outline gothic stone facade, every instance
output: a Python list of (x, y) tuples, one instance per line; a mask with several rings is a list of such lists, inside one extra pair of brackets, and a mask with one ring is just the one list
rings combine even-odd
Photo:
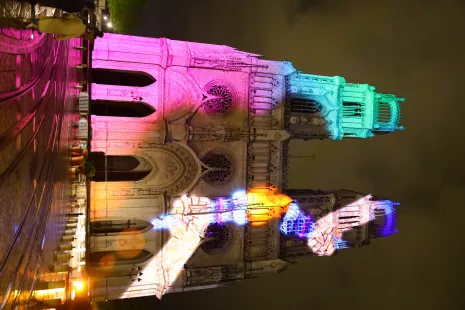
[[(224, 46), (178, 41), (161, 38), (151, 38), (106, 34), (104, 38), (96, 41), (93, 53), (92, 116), (92, 152), (101, 152), (96, 179), (91, 183), (90, 246), (88, 250), (94, 276), (93, 293), (95, 300), (123, 298), (129, 286), (136, 287), (131, 296), (154, 295), (154, 288), (147, 274), (134, 283), (133, 277), (163, 248), (169, 237), (165, 230), (152, 230), (151, 221), (170, 210), (173, 201), (184, 194), (213, 198), (227, 196), (239, 189), (272, 188), (286, 193), (288, 143), (291, 138), (316, 139), (364, 138), (398, 129), (401, 97), (376, 93), (374, 87), (364, 84), (350, 84), (340, 77), (324, 77), (300, 73), (288, 62), (263, 60), (256, 55)], [(264, 226), (254, 227), (230, 226), (223, 243), (203, 245), (192, 255), (170, 291), (175, 292), (223, 285), (271, 271), (282, 271), (287, 265), (286, 256), (309, 254), (308, 248), (297, 238), (280, 236), (278, 218)], [(302, 205), (315, 216), (329, 212), (343, 200), (352, 201), (362, 195), (351, 192), (318, 192), (308, 191), (288, 192), (302, 201)], [(368, 242), (371, 235), (362, 229), (354, 239), (354, 245)]]

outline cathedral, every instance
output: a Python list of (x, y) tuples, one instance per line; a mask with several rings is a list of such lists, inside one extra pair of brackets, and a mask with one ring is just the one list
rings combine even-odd
[(154, 295), (160, 298), (163, 294), (218, 287), (261, 275), (285, 270), (296, 255), (330, 256), (341, 249), (367, 245), (373, 239), (395, 233), (395, 203), (383, 198), (347, 190), (292, 189), (287, 186), (289, 143), (292, 139), (346, 139), (369, 138), (403, 129), (399, 124), (403, 99), (391, 94), (377, 93), (374, 86), (346, 82), (344, 78), (313, 75), (297, 71), (290, 62), (264, 60), (259, 55), (240, 51), (227, 46), (113, 34), (108, 34), (96, 41), (92, 57), (91, 112), (91, 154), (96, 173), (90, 185), (89, 227), (86, 266), (91, 276), (92, 299), (96, 301)]

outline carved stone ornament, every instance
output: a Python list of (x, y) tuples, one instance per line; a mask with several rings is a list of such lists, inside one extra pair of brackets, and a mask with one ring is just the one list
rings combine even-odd
[[(125, 196), (146, 195), (156, 195), (163, 192), (168, 195), (173, 196), (182, 192), (193, 182), (198, 175), (201, 168), (200, 164), (194, 155), (184, 146), (178, 143), (170, 143), (163, 145), (158, 145), (154, 143), (134, 142), (111, 142), (113, 147), (117, 145), (126, 148), (148, 148), (152, 150), (157, 149), (168, 155), (162, 157), (162, 163), (157, 164), (164, 169), (153, 170), (146, 180), (140, 183), (142, 185), (152, 186), (150, 188), (130, 189), (108, 189), (108, 196)], [(163, 179), (174, 179), (174, 184), (156, 186), (153, 182), (153, 175), (163, 172)], [(147, 156), (153, 163), (158, 159)]]
[(219, 185), (227, 183), (231, 178), (233, 174), (234, 170), (234, 163), (232, 157), (228, 154), (221, 152), (211, 151), (204, 156), (203, 160), (206, 165), (214, 170), (207, 172), (204, 176), (204, 180), (211, 185)]
[(231, 111), (236, 100), (236, 96), (233, 88), (227, 84), (220, 81), (213, 81), (205, 87), (207, 94), (212, 97), (203, 102), (203, 108), (208, 114), (217, 115), (222, 115), (227, 113)]

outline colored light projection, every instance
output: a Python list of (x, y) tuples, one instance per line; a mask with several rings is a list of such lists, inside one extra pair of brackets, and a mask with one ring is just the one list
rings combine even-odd
[(305, 215), (299, 208), (297, 204), (291, 203), (289, 206), (288, 210), (283, 219), (280, 227), (280, 231), (284, 234), (289, 235), (296, 235), (300, 237), (307, 237), (313, 232), (315, 223), (312, 221), (312, 217), (309, 215)]
[(338, 249), (349, 247), (342, 238), (344, 232), (372, 221), (374, 228), (374, 233), (376, 237), (385, 237), (397, 232), (395, 228), (395, 206), (399, 204), (387, 200), (379, 201), (371, 201), (372, 196), (368, 195), (334, 212), (329, 213), (317, 221), (313, 227), (313, 231), (308, 236), (308, 244), (314, 253), (321, 256), (327, 256), (331, 255)]
[[(331, 255), (338, 249), (349, 247), (343, 239), (343, 233), (353, 228), (374, 221), (374, 233), (378, 236), (386, 236), (395, 232), (395, 203), (388, 201), (372, 201), (370, 194), (336, 211), (330, 213), (316, 221), (309, 215), (303, 213), (290, 197), (269, 189), (263, 190), (258, 189), (249, 192), (241, 191), (235, 193), (229, 198), (219, 198), (215, 200), (203, 197), (192, 197), (184, 196), (174, 202), (171, 212), (151, 221), (155, 229), (164, 229), (169, 230), (171, 237), (163, 248), (150, 262), (144, 269), (144, 274), (151, 274), (143, 282), (153, 288), (156, 296), (160, 298), (171, 288), (187, 262), (199, 245), (208, 240), (209, 235), (204, 235), (209, 224), (216, 223), (234, 222), (239, 225), (262, 225), (275, 218), (282, 218), (280, 229), (282, 233), (308, 239), (308, 244), (314, 253), (321, 256)], [(130, 287), (120, 298), (138, 297), (137, 287)], [(270, 208), (277, 212), (269, 212)]]
[[(401, 104), (406, 99), (390, 94), (375, 93), (376, 88), (367, 84), (360, 84), (346, 83), (344, 78), (337, 76), (331, 77), (308, 74), (297, 72), (286, 79), (287, 104), (289, 108), (289, 122), (294, 134), (300, 137), (314, 138), (323, 137), (328, 137), (334, 140), (339, 140), (343, 138), (369, 138), (381, 133), (387, 133), (405, 129), (399, 125), (401, 117)], [(310, 131), (304, 125), (321, 127), (319, 131)], [(321, 87), (326, 90), (324, 93)]]
[[(203, 197), (190, 197), (184, 196), (174, 202), (170, 211), (171, 212), (151, 221), (155, 229), (165, 229), (169, 230), (171, 237), (160, 252), (145, 266), (143, 272), (151, 277), (145, 277), (138, 284), (144, 284), (150, 287), (158, 298), (162, 297), (174, 283), (183, 269), (185, 264), (200, 244), (209, 238), (205, 235), (206, 227), (213, 223), (234, 222), (239, 225), (262, 225), (274, 218), (281, 218), (282, 214), (286, 212), (292, 199), (287, 196), (268, 189), (256, 189), (249, 192), (241, 191), (236, 192), (229, 198), (220, 198), (213, 200)], [(127, 298), (141, 296), (138, 287), (135, 285), (130, 287), (120, 298)], [(277, 212), (269, 212), (269, 208), (276, 208)]]

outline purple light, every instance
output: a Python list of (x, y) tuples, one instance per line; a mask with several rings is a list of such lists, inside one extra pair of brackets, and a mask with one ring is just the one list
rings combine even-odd
[(376, 201), (376, 206), (374, 210), (375, 218), (373, 222), (374, 228), (374, 233), (376, 237), (386, 237), (398, 232), (396, 228), (396, 213), (395, 206), (398, 206), (400, 204), (387, 200), (382, 201)]
[(310, 215), (306, 215), (302, 213), (297, 204), (293, 203), (289, 205), (289, 208), (282, 221), (280, 228), (281, 232), (287, 235), (296, 235), (303, 238), (309, 236), (313, 230), (314, 224)]

